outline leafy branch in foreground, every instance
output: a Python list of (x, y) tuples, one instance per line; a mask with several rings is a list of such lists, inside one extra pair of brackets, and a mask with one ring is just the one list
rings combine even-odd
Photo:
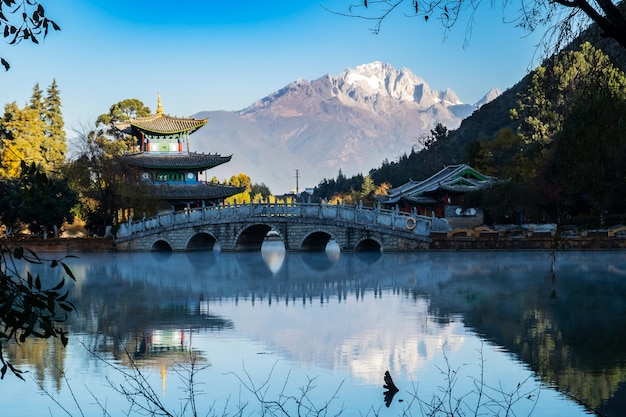
[[(25, 1), (7, 0), (2, 0), (0, 3), (0, 29), (4, 37), (10, 45), (18, 44), (23, 40), (29, 40), (37, 45), (40, 40), (47, 36), (50, 28), (56, 31), (60, 30), (59, 25), (46, 16), (44, 7), (39, 2), (32, 0)], [(4, 58), (0, 57), (0, 63), (7, 71), (10, 67), (10, 65)]]
[(0, 245), (0, 362), (3, 366), (0, 370), (0, 379), (4, 378), (8, 370), (23, 380), (22, 371), (14, 367), (2, 354), (2, 344), (12, 341), (22, 343), (29, 337), (33, 337), (47, 339), (51, 337), (59, 337), (64, 347), (68, 342), (68, 334), (58, 325), (67, 319), (69, 313), (76, 309), (68, 299), (69, 291), (66, 285), (66, 280), (63, 276), (58, 282), (46, 287), (38, 274), (34, 275), (28, 270), (25, 275), (20, 272), (20, 267), (26, 263), (34, 265), (46, 264), (51, 268), (62, 267), (66, 276), (75, 281), (73, 273), (63, 260), (43, 260), (33, 251), (20, 247), (9, 247), (3, 241)]

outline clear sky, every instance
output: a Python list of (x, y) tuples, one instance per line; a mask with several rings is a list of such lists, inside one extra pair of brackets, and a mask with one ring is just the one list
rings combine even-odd
[(206, 110), (238, 110), (300, 78), (312, 80), (327, 74), (337, 75), (345, 69), (374, 61), (390, 63), (398, 69), (406, 67), (425, 80), (433, 89), (440, 90), (450, 87), (466, 103), (476, 103), (491, 87), (508, 88), (521, 79), (533, 64), (538, 35), (529, 36), (521, 30), (503, 22), (502, 9), (491, 9), (491, 1), (483, 1), (469, 45), (463, 48), (467, 21), (460, 21), (445, 41), (443, 31), (436, 19), (428, 22), (397, 13), (384, 22), (381, 33), (375, 36), (370, 30), (373, 22), (331, 14), (321, 6), (345, 12), (351, 0), (281, 0), (269, 2), (197, 0), (164, 1), (154, 0), (40, 0), (46, 8), (46, 14), (61, 26), (61, 32), (52, 32), (39, 46), (24, 42), (17, 46), (0, 44), (0, 54), (12, 64), (10, 72), (0, 72), (0, 104), (16, 101), (21, 107), (28, 101), (36, 82), (44, 91), (55, 78), (60, 89), (66, 128), (80, 130), (81, 126), (91, 126), (99, 115), (108, 111), (110, 105), (127, 98), (139, 98), (155, 112), (158, 92), (160, 92), (165, 113), (185, 117)]

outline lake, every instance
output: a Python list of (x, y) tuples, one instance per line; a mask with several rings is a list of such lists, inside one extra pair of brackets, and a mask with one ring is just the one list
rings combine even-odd
[[(460, 408), (468, 414), (498, 415), (544, 416), (623, 415), (626, 408), (626, 306), (626, 252), (558, 252), (553, 262), (549, 252), (476, 252), (342, 253), (331, 248), (321, 253), (286, 253), (279, 242), (266, 242), (261, 252), (121, 253), (85, 253), (66, 261), (77, 276), (71, 294), (77, 309), (65, 326), (71, 333), (67, 348), (54, 341), (29, 340), (20, 346), (13, 344), (4, 348), (4, 355), (27, 372), (24, 382), (9, 374), (1, 382), (2, 416), (65, 415), (138, 415), (144, 397), (132, 396), (142, 380), (143, 389), (174, 415), (259, 415), (264, 410), (267, 415), (315, 415), (377, 416), (426, 415), (434, 407)], [(388, 370), (400, 392), (385, 395), (383, 376)], [(196, 402), (188, 402), (191, 387)]]

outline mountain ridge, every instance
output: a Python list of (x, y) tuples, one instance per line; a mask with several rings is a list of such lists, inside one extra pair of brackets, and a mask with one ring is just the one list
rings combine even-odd
[(194, 117), (209, 118), (207, 125), (194, 134), (192, 141), (194, 150), (233, 155), (231, 162), (211, 170), (206, 174), (221, 180), (242, 172), (250, 176), (253, 182), (264, 183), (275, 193), (287, 192), (295, 188), (295, 176), (298, 169), (301, 184), (312, 188), (323, 179), (335, 177), (339, 170), (350, 175), (367, 172), (385, 159), (393, 159), (420, 146), (418, 139), (426, 135), (438, 122), (453, 130), (482, 103), (487, 103), (497, 96), (499, 90), (493, 88), (476, 105), (463, 103), (451, 89), (440, 91), (432, 90), (425, 81), (406, 68), (397, 70), (389, 64), (376, 61), (345, 70), (337, 76), (326, 74), (312, 81), (299, 79), (235, 112), (221, 111), (199, 112)]

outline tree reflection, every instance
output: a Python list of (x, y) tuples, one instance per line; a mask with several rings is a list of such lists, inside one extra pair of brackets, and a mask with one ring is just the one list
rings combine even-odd
[[(214, 306), (225, 300), (239, 302), (306, 306), (324, 304), (315, 318), (327, 313), (328, 329), (324, 336), (341, 338), (338, 343), (323, 343), (313, 351), (304, 352), (309, 330), (298, 323), (284, 332), (264, 341), (278, 345), (297, 362), (298, 356), (315, 356), (317, 361), (350, 361), (351, 371), (364, 379), (372, 370), (372, 364), (363, 358), (369, 353), (376, 357), (387, 356), (389, 350), (402, 351), (402, 366), (412, 369), (429, 359), (427, 351), (436, 343), (435, 336), (455, 326), (466, 328), (510, 352), (530, 367), (546, 385), (555, 386), (594, 412), (610, 415), (621, 410), (625, 398), (626, 366), (626, 282), (622, 279), (626, 266), (626, 256), (619, 253), (557, 253), (556, 264), (558, 299), (551, 299), (550, 259), (547, 252), (521, 253), (438, 253), (386, 254), (374, 258), (345, 253), (335, 259), (329, 259), (325, 253), (283, 253), (281, 258), (264, 258), (262, 253), (197, 253), (158, 257), (154, 254), (85, 254), (74, 269), (79, 272), (73, 302), (80, 308), (70, 324), (72, 332), (90, 335), (86, 342), (95, 352), (106, 352), (119, 361), (125, 361), (126, 352), (132, 352), (136, 360), (152, 366), (166, 365), (181, 353), (193, 351), (194, 331), (227, 332), (234, 328), (234, 317), (220, 315)], [(406, 328), (395, 331), (389, 319), (384, 327), (361, 328), (381, 318), (367, 316), (367, 309), (355, 311), (366, 298), (384, 302), (387, 294), (402, 297), (403, 304), (420, 307), (411, 309), (414, 338), (406, 343)], [(7, 349), (8, 355), (33, 364), (40, 380), (47, 366), (63, 367), (64, 355), (54, 350), (51, 357), (47, 345), (28, 345), (21, 354), (14, 345)], [(351, 317), (335, 317), (327, 306), (351, 302)], [(373, 338), (381, 343), (373, 347), (365, 343)], [(293, 308), (286, 322), (302, 309)], [(378, 385), (382, 371), (375, 369)], [(267, 324), (276, 317), (268, 315)], [(322, 327), (317, 320), (313, 328)], [(269, 332), (260, 327), (259, 334)], [(351, 327), (338, 327), (347, 322)]]
[(486, 268), (487, 263), (481, 264), (482, 272), (476, 275), (470, 266), (467, 271), (457, 270), (440, 288), (433, 301), (433, 307), (462, 314), (467, 325), (486, 338), (514, 353), (537, 373), (546, 384), (552, 385), (595, 412), (612, 408), (611, 401), (626, 379), (626, 358), (623, 347), (626, 342), (626, 282), (610, 271), (616, 268), (615, 261), (620, 261), (619, 257), (602, 258), (599, 254), (590, 260), (598, 265), (580, 262), (579, 254), (559, 253), (557, 257), (557, 286), (559, 297), (555, 299), (549, 296), (553, 288), (548, 265), (544, 269), (537, 266), (545, 264), (543, 260), (528, 261), (529, 253)]

